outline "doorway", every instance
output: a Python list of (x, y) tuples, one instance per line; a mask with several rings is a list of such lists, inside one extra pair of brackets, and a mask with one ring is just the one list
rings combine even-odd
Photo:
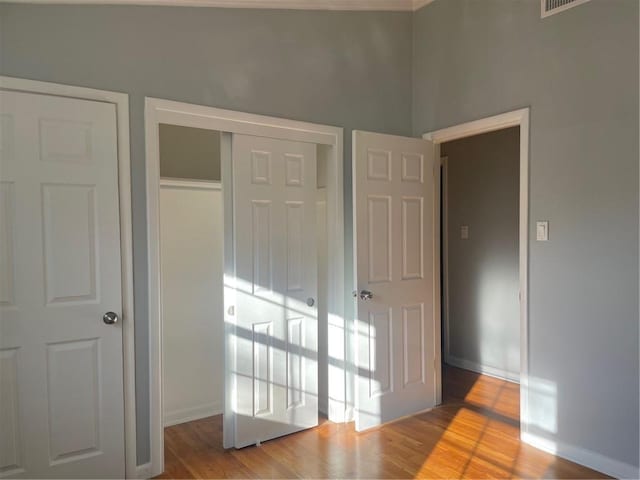
[[(528, 183), (529, 161), (529, 108), (526, 108), (446, 128), (426, 134), (422, 137), (433, 141), (436, 158), (443, 157), (443, 144), (454, 141), (514, 127), (518, 135), (517, 147), (518, 155), (518, 199), (517, 203), (518, 217), (517, 229), (518, 267), (519, 357), (519, 370), (510, 380), (519, 380), (519, 421), (521, 438), (526, 441), (529, 421), (528, 402), (528, 275)], [(468, 224), (459, 223), (455, 229), (456, 235), (460, 241), (468, 241), (472, 234)], [(449, 337), (444, 324), (444, 331), (438, 332), (439, 338), (443, 338), (443, 342), (438, 342), (438, 347), (442, 346), (444, 352), (438, 351), (438, 363), (442, 365), (442, 353), (447, 354), (447, 344)], [(452, 226), (447, 224), (447, 216), (443, 215), (443, 235), (441, 239), (443, 244), (448, 243), (447, 232), (453, 231)], [(444, 318), (450, 313), (446, 306), (447, 293), (446, 289), (442, 295)], [(441, 250), (441, 256), (444, 269), (448, 269), (446, 251)], [(436, 384), (438, 389), (437, 396), (442, 400), (442, 378)], [(446, 272), (442, 278), (442, 285), (446, 288)], [(447, 205), (442, 205), (441, 214), (448, 211)], [(446, 177), (447, 168), (441, 170)], [(441, 365), (438, 372), (442, 375)], [(445, 177), (443, 184), (447, 183)], [(471, 365), (466, 364), (466, 369)]]
[(224, 400), (224, 354), (221, 339), (223, 335), (223, 212), (220, 169), (220, 132), (196, 128), (161, 124), (159, 128), (160, 152), (160, 242), (161, 251), (163, 338), (163, 415), (165, 428), (174, 425), (221, 414)]
[[(326, 415), (326, 350), (318, 351), (319, 336), (326, 338), (326, 288), (321, 293), (317, 287), (326, 280), (326, 168), (321, 168), (315, 144), (225, 133), (198, 128), (160, 124), (160, 239), (162, 286), (163, 414), (166, 438), (168, 427), (222, 414), (224, 401), (224, 290), (235, 296), (236, 362), (232, 372), (235, 376), (236, 420), (234, 447), (249, 445), (318, 425), (319, 401), (323, 402), (322, 414)], [(230, 281), (224, 281), (224, 210), (221, 182), (221, 136), (232, 136), (235, 276), (236, 288), (229, 292)], [(319, 382), (319, 362), (323, 367), (323, 382)]]
[[(308, 383), (314, 401), (315, 419), (319, 410), (333, 420), (341, 421), (340, 415), (346, 411), (344, 393), (340, 391), (346, 374), (344, 351), (335, 348), (346, 344), (343, 309), (343, 269), (344, 241), (342, 231), (342, 133), (340, 129), (147, 98), (146, 122), (147, 132), (147, 192), (149, 233), (150, 262), (150, 288), (152, 392), (151, 405), (152, 476), (164, 471), (164, 431), (165, 371), (168, 367), (164, 349), (167, 339), (163, 337), (165, 317), (163, 268), (162, 224), (161, 131), (169, 125), (220, 133), (220, 169), (223, 251), (223, 275), (217, 276), (224, 291), (224, 305), (218, 305), (216, 316), (222, 320), (222, 335), (217, 336), (217, 352), (224, 352), (223, 388), (223, 447), (239, 446), (239, 431), (243, 436), (242, 445), (259, 429), (246, 421), (238, 395), (240, 373), (239, 346), (247, 339), (245, 329), (238, 324), (240, 316), (246, 315), (246, 302), (238, 303), (248, 274), (236, 275), (241, 246), (247, 235), (235, 231), (243, 218), (243, 203), (235, 197), (242, 174), (236, 156), (240, 150), (237, 139), (244, 138), (257, 148), (248, 149), (245, 162), (249, 165), (247, 185), (267, 185), (277, 155), (270, 160), (264, 141), (279, 146), (307, 145), (314, 157), (312, 177), (301, 177), (312, 172), (299, 167), (301, 156), (294, 152), (285, 152), (287, 181), (290, 186), (305, 186), (312, 188), (308, 208), (312, 208), (314, 220), (306, 229), (293, 229), (300, 233), (313, 229), (313, 242), (322, 245), (332, 249), (332, 256), (327, 260), (322, 248), (316, 249), (314, 264), (326, 266), (326, 270), (319, 269), (313, 276), (318, 292), (306, 297), (306, 307), (313, 311), (315, 332), (309, 338), (320, 344), (317, 349), (300, 349), (308, 358), (316, 357), (307, 366), (321, 367), (313, 379), (318, 388)], [(249, 332), (254, 344), (251, 356), (262, 353), (267, 356), (256, 365), (275, 368), (281, 346), (266, 323), (263, 330), (257, 330), (255, 324)], [(273, 379), (263, 382), (261, 371), (253, 379), (254, 401), (265, 407), (259, 414), (273, 413), (277, 398), (269, 389), (266, 396), (255, 397), (262, 384), (277, 391), (280, 386)], [(286, 356), (286, 375), (299, 378), (311, 370), (303, 363), (297, 364), (290, 348)], [(185, 189), (184, 180), (165, 180), (165, 188)], [(291, 335), (302, 334), (293, 318), (287, 321)], [(259, 215), (249, 207), (249, 221), (259, 221), (272, 217)], [(301, 390), (297, 387), (286, 390), (287, 401), (294, 399)], [(294, 416), (295, 430), (307, 426), (300, 415)], [(271, 432), (253, 436), (253, 443), (273, 437)], [(296, 259), (307, 258), (310, 251), (299, 249)], [(274, 295), (267, 303), (271, 309), (276, 305), (278, 298)], [(289, 213), (282, 218), (290, 222), (299, 217)], [(288, 274), (293, 274), (291, 259), (287, 257)], [(265, 263), (260, 268), (274, 264), (280, 269), (281, 262)], [(288, 296), (284, 305), (292, 305), (294, 297)], [(279, 246), (277, 237), (265, 241)], [(302, 400), (299, 407), (313, 405)], [(263, 233), (279, 229), (261, 229)], [(260, 273), (255, 264), (251, 271)], [(306, 308), (296, 306), (296, 313)]]
[(520, 341), (519, 304), (518, 217), (519, 181), (519, 127), (511, 127), (451, 141), (441, 144), (442, 180), (442, 243), (443, 275), (442, 302), (443, 360), (445, 364), (519, 383)]

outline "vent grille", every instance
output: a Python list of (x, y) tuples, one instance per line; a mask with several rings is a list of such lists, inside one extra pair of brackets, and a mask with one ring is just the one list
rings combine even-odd
[(558, 13), (585, 3), (590, 0), (541, 0), (541, 16), (542, 18)]

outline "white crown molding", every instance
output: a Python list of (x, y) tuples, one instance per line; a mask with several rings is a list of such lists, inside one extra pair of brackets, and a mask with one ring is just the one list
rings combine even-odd
[(425, 6), (430, 4), (436, 0), (413, 0), (413, 11), (415, 11)]
[(74, 4), (101, 5), (183, 6), (197, 7), (243, 8), (264, 9), (327, 10), (374, 11), (414, 11), (433, 2), (435, 0), (0, 0), (0, 3), (45, 4), (59, 4), (70, 5)]

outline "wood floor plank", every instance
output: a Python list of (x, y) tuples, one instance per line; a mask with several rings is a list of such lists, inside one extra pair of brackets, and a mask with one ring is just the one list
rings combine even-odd
[(366, 432), (356, 433), (353, 424), (335, 424), (323, 419), (318, 427), (267, 442), (258, 447), (225, 450), (222, 446), (222, 416), (216, 416), (165, 428), (165, 471), (159, 478), (464, 478), (609, 478), (603, 474), (546, 453), (522, 443), (519, 438), (519, 385), (452, 367), (443, 368), (443, 405), (423, 413), (396, 421)]

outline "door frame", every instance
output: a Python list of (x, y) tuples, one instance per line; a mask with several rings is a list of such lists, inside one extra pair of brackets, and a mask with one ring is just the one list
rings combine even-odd
[(440, 348), (444, 347), (443, 357), (446, 363), (448, 360), (450, 348), (449, 317), (449, 285), (448, 244), (448, 226), (449, 222), (448, 215), (447, 183), (448, 179), (448, 157), (442, 155), (439, 159), (440, 169), (440, 192), (439, 196), (440, 202), (440, 206), (439, 211), (441, 216), (440, 221), (440, 245), (441, 285), (440, 295), (441, 305), (441, 313), (440, 317), (441, 329), (441, 335)]
[[(328, 248), (332, 253), (328, 267), (328, 319), (330, 327), (337, 327), (338, 334), (329, 337), (331, 352), (340, 351), (343, 358), (331, 358), (335, 363), (333, 373), (329, 373), (328, 395), (329, 399), (328, 412), (329, 420), (342, 423), (348, 416), (345, 388), (348, 377), (347, 339), (348, 325), (345, 316), (345, 282), (344, 259), (345, 252), (343, 162), (343, 128), (252, 114), (156, 98), (145, 97), (146, 194), (147, 216), (149, 327), (150, 408), (151, 477), (158, 475), (164, 471), (164, 451), (162, 393), (162, 339), (159, 210), (160, 173), (159, 156), (159, 123), (213, 130), (223, 132), (221, 144), (222, 154), (221, 163), (224, 204), (230, 204), (232, 191), (226, 187), (231, 167), (229, 138), (224, 133), (253, 135), (286, 140), (307, 142), (328, 147), (327, 192), (327, 228)], [(226, 408), (230, 401), (225, 401), (225, 444), (229, 445), (228, 433), (233, 423), (233, 411)], [(225, 244), (229, 244), (232, 234), (230, 215), (225, 215)], [(227, 298), (225, 293), (224, 324), (229, 324)], [(231, 346), (225, 345), (225, 362), (229, 361)], [(229, 253), (225, 251), (225, 272), (229, 267)], [(225, 377), (225, 400), (227, 395), (230, 378)]]
[(119, 208), (122, 290), (122, 328), (124, 427), (125, 474), (127, 478), (138, 478), (140, 473), (137, 464), (136, 432), (135, 383), (135, 328), (134, 315), (132, 231), (131, 187), (129, 120), (129, 105), (128, 94), (68, 85), (4, 76), (0, 76), (0, 90), (32, 93), (94, 101), (113, 104), (116, 110)]
[[(519, 127), (520, 141), (519, 153), (520, 161), (519, 196), (519, 258), (520, 310), (520, 435), (522, 440), (527, 437), (529, 423), (528, 392), (529, 354), (528, 349), (528, 271), (529, 247), (529, 235), (528, 230), (529, 212), (529, 135), (530, 107), (520, 109), (426, 133), (421, 137), (433, 142), (436, 162), (441, 162), (440, 155), (440, 145), (446, 142), (512, 127)], [(442, 392), (441, 359), (441, 324), (437, 322), (436, 362), (437, 366), (436, 397), (441, 404)], [(437, 211), (440, 212), (440, 196), (437, 197), (438, 204)]]

